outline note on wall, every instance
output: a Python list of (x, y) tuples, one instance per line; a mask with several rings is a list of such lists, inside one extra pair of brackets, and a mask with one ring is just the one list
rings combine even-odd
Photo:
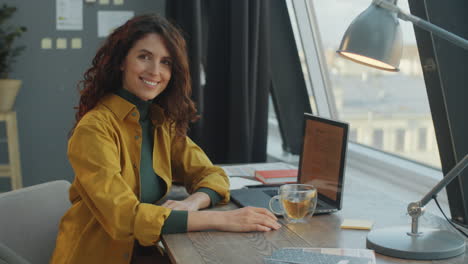
[(71, 41), (71, 48), (74, 49), (81, 49), (82, 47), (82, 39), (80, 38), (72, 38)]
[(83, 30), (83, 0), (56, 0), (56, 30)]
[(98, 11), (97, 15), (98, 25), (98, 37), (106, 37), (116, 28), (122, 25), (128, 20), (134, 16), (134, 12), (132, 11)]
[(52, 39), (50, 38), (43, 38), (41, 41), (41, 49), (52, 49)]
[(56, 41), (56, 48), (59, 49), (67, 49), (67, 39), (65, 38), (57, 38)]

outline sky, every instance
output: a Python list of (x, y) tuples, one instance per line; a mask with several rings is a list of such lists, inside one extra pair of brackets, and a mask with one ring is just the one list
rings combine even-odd
[[(372, 0), (313, 0), (313, 3), (322, 40), (325, 47), (334, 49), (338, 47), (341, 41), (343, 35), (349, 25), (353, 20), (356, 17), (371, 4)], [(411, 23), (400, 19), (400, 23), (403, 34), (403, 40), (405, 44), (416, 44), (413, 27)], [(397, 2), (399, 8), (409, 13), (408, 1), (404, 0), (401, 0)]]

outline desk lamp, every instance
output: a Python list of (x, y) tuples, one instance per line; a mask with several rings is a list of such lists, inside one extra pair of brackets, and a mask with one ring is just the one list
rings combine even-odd
[[(449, 41), (463, 48), (468, 49), (468, 41), (458, 36), (417, 17), (403, 11), (396, 6), (397, 0), (373, 0), (371, 5), (356, 18), (347, 29), (337, 53), (342, 56), (355, 62), (376, 68), (389, 71), (399, 71), (398, 67), (402, 51), (402, 36), (398, 18), (411, 22), (415, 25)], [(466, 155), (442, 180), (419, 201), (410, 203), (407, 210), (412, 219), (411, 227), (393, 227), (373, 230), (368, 234), (366, 242), (367, 248), (373, 249), (378, 253), (399, 258), (425, 260), (450, 258), (465, 253), (465, 240), (457, 234), (448, 231), (433, 229), (418, 229), (418, 220), (424, 211), (424, 206), (465, 169), (468, 165), (468, 155)]]

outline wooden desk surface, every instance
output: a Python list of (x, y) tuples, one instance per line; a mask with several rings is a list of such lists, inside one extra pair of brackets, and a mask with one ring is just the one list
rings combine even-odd
[[(354, 248), (366, 248), (366, 237), (369, 231), (340, 229), (341, 222), (345, 219), (361, 219), (374, 221), (374, 228), (386, 227), (407, 224), (409, 232), (410, 219), (406, 214), (406, 204), (389, 197), (363, 186), (359, 181), (348, 178), (345, 184), (343, 207), (342, 211), (329, 215), (313, 216), (309, 224), (287, 224), (281, 220), (283, 225), (279, 230), (263, 233), (259, 232), (245, 233), (233, 233), (213, 231), (195, 232), (180, 234), (163, 235), (162, 240), (173, 263), (237, 263), (264, 263), (263, 258), (271, 254), (274, 250), (284, 247)], [(419, 261), (398, 259), (381, 255), (376, 253), (377, 264), (396, 263), (439, 263), (462, 264), (468, 263), (468, 254), (449, 259), (436, 261)], [(451, 228), (444, 219), (426, 213), (420, 220), (422, 227), (434, 227), (445, 229)], [(225, 206), (214, 208), (214, 210), (230, 210), (238, 207), (231, 203)]]

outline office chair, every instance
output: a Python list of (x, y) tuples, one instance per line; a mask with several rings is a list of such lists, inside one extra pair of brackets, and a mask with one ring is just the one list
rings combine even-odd
[(55, 243), (58, 230), (58, 225), (61, 218), (70, 206), (68, 195), (68, 190), (71, 184), (64, 180), (58, 180), (28, 187), (0, 194), (0, 255), (0, 263), (48, 263), (55, 247)]

